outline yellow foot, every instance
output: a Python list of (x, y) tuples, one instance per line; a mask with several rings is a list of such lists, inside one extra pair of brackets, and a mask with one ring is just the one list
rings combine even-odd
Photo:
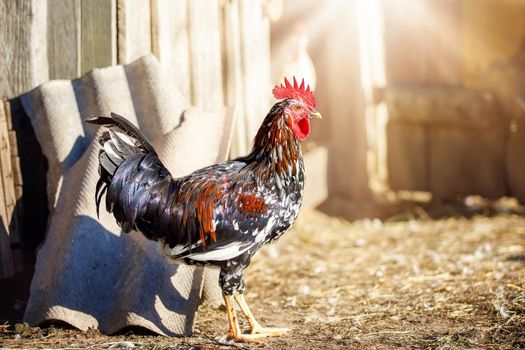
[(244, 343), (261, 343), (261, 339), (266, 337), (269, 335), (263, 334), (241, 334), (235, 335), (231, 333), (228, 333), (226, 338), (234, 340), (235, 342)]
[(290, 331), (290, 329), (286, 328), (278, 328), (268, 327), (256, 326), (251, 329), (251, 334), (254, 335), (276, 336), (280, 336)]

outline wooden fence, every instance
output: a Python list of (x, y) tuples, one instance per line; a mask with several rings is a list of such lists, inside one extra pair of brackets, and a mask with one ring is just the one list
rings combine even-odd
[(270, 73), (269, 22), (265, 14), (265, 0), (18, 0), (0, 2), (0, 51), (0, 99), (11, 101), (2, 104), (0, 110), (0, 169), (2, 181), (0, 189), (0, 278), (9, 277), (22, 268), (19, 251), (21, 238), (31, 236), (39, 238), (31, 240), (36, 245), (44, 232), (47, 213), (45, 207), (45, 165), (28, 121), (22, 118), (16, 97), (46, 81), (53, 79), (74, 79), (94, 68), (127, 63), (151, 52), (157, 56), (167, 75), (174, 81), (182, 93), (192, 104), (205, 109), (213, 109), (235, 104), (237, 117), (232, 154), (245, 152), (270, 104)]
[(429, 0), (418, 1), (416, 5), (412, 0), (373, 0), (378, 10), (365, 20), (371, 33), (383, 33), (367, 40), (368, 56), (377, 58), (366, 73), (372, 77), (376, 74), (382, 78), (370, 78), (367, 96), (367, 109), (372, 112), (368, 118), (370, 134), (368, 145), (371, 157), (369, 173), (375, 191), (423, 192), (431, 195), (434, 202), (457, 200), (469, 195), (480, 195), (491, 200), (510, 195), (525, 203), (525, 187), (522, 180), (525, 175), (525, 168), (521, 159), (523, 150), (525, 110), (521, 105), (525, 75), (522, 64), (525, 51), (524, 3), (519, 1)]

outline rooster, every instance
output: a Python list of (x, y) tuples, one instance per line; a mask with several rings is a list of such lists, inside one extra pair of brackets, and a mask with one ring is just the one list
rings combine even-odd
[[(289, 329), (263, 327), (255, 319), (244, 298), (245, 286), (243, 275), (253, 255), (265, 244), (275, 241), (290, 228), (297, 218), (302, 203), (305, 174), (300, 144), (310, 135), (310, 118), (321, 118), (313, 92), (303, 82), (299, 85), (294, 76), (293, 85), (285, 77), (285, 83), (272, 89), (274, 97), (279, 100), (269, 111), (255, 137), (252, 150), (248, 155), (200, 169), (184, 177), (174, 178), (162, 163), (154, 149), (141, 132), (123, 117), (112, 113), (110, 117), (91, 117), (85, 121), (106, 128), (100, 137), (99, 170), (100, 178), (97, 183), (95, 196), (98, 215), (102, 198), (105, 193), (106, 210), (112, 214), (125, 233), (134, 230), (142, 232), (147, 239), (159, 241), (163, 253), (169, 258), (187, 263), (216, 266), (220, 268), (219, 283), (225, 303), (229, 324), (228, 337), (239, 342), (257, 342), (259, 338), (285, 334)], [(238, 304), (250, 327), (250, 334), (242, 334), (236, 317), (234, 302)]]

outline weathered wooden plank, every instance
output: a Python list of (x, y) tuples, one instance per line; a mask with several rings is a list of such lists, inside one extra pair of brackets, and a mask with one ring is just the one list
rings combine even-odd
[[(367, 169), (367, 150), (368, 145), (366, 129), (365, 101), (360, 72), (359, 41), (359, 31), (357, 17), (357, 3), (349, 1), (345, 3), (344, 11), (340, 11), (330, 20), (333, 24), (328, 31), (318, 39), (324, 43), (318, 45), (318, 50), (314, 59), (318, 68), (323, 70), (322, 79), (320, 74), (317, 84), (315, 95), (319, 104), (319, 109), (326, 118), (319, 123), (312, 122), (312, 129), (317, 129), (323, 133), (329, 153), (328, 166), (330, 170), (328, 176), (330, 196), (338, 196), (361, 203), (370, 199), (369, 180)], [(338, 213), (342, 213), (344, 208), (338, 209), (340, 203), (334, 203), (333, 209)], [(338, 64), (341, 60), (345, 62), (344, 70)], [(344, 79), (340, 78), (344, 73)], [(347, 44), (341, 45), (342, 41)]]
[(117, 48), (116, 0), (81, 0), (81, 75), (94, 68), (98, 68), (116, 64), (117, 60), (116, 56)]
[(6, 110), (3, 105), (0, 114), (0, 171), (2, 176), (2, 180), (4, 196), (4, 204), (6, 208), (6, 214), (5, 221), (8, 225), (9, 229), (8, 230), (10, 237), (12, 243), (19, 243), (19, 238), (17, 220), (15, 209), (17, 201), (14, 182), (13, 174), (12, 157), (9, 139), (9, 133), (7, 119), (11, 117), (7, 115)]
[(240, 0), (239, 4), (242, 64), (243, 76), (245, 110), (244, 115), (246, 119), (248, 139), (251, 140), (255, 135), (271, 105), (271, 86), (270, 79), (271, 75), (270, 64), (269, 21), (263, 13), (263, 1), (259, 0)]
[(430, 187), (434, 198), (439, 199), (443, 198), (452, 199), (467, 195), (476, 194), (491, 198), (498, 198), (506, 194), (504, 163), (505, 156), (505, 127), (502, 120), (500, 126), (496, 125), (489, 129), (481, 131), (472, 129), (453, 127), (430, 127), (430, 144), (428, 158), (430, 165), (429, 177)]
[[(12, 126), (10, 128), (9, 125), (10, 123), (8, 122), (9, 137), (9, 141), (11, 146), (12, 154), (13, 157), (17, 157), (18, 155), (18, 151), (17, 147), (13, 147), (14, 144), (16, 146), (17, 141), (16, 137), (16, 133), (17, 132), (13, 131)], [(9, 114), (8, 112), (7, 114)]]
[(22, 208), (22, 204), (20, 200), (22, 196), (22, 192), (23, 180), (20, 165), (20, 159), (18, 149), (18, 140), (16, 131), (14, 130), (13, 121), (13, 117), (10, 104), (6, 101), (2, 101), (5, 113), (8, 133), (8, 141), (11, 157), (11, 167), (13, 182), (13, 188), (15, 200), (15, 211), (12, 215), (14, 235), (20, 236), (20, 228), (18, 224), (21, 218)]
[(117, 55), (119, 64), (125, 64), (133, 61), (142, 56), (151, 52), (151, 43), (150, 2), (142, 0), (117, 0), (117, 36), (118, 50)]
[(304, 162), (306, 171), (308, 175), (305, 185), (303, 206), (306, 208), (312, 208), (316, 207), (325, 201), (328, 197), (328, 183), (327, 179), (328, 159), (328, 151), (326, 147), (319, 146), (304, 152)]
[(224, 73), (224, 86), (225, 104), (229, 106), (235, 106), (236, 112), (239, 117), (235, 120), (234, 134), (231, 147), (231, 156), (236, 157), (245, 154), (248, 150), (250, 142), (247, 130), (244, 101), (244, 85), (242, 69), (241, 40), (240, 27), (239, 0), (233, 0), (224, 3), (222, 10)]
[[(23, 192), (23, 187), (21, 173), (21, 169), (20, 164), (21, 160), (17, 157), (16, 159), (14, 172), (19, 175), (15, 175), (15, 194), (17, 198), (17, 199), (21, 199)], [(19, 219), (22, 217), (23, 213), (23, 208), (21, 202), (18, 203), (20, 203), (17, 207), (17, 211), (19, 215)]]
[[(2, 26), (0, 33), (0, 61), (2, 62), (0, 76), (0, 98), (11, 98), (31, 89), (48, 79), (47, 40), (47, 2), (43, 1), (34, 0), (30, 1), (0, 1), (0, 22)], [(12, 259), (11, 243), (19, 243), (18, 226), (18, 218), (15, 210), (17, 206), (17, 198), (20, 198), (21, 192), (17, 196), (13, 178), (12, 157), (9, 146), (11, 141), (17, 142), (9, 133), (9, 119), (5, 117), (7, 112), (2, 101), (0, 108), (2, 117), (1, 128), (0, 172), (2, 176), (0, 188), (0, 278), (11, 277), (15, 271), (19, 271), (22, 266)]]
[(78, 77), (80, 73), (80, 42), (81, 30), (80, 13), (81, 5), (80, 0), (72, 0), (68, 1), (60, 0), (48, 0), (48, 22), (47, 24), (48, 38), (47, 52), (49, 65), (49, 79), (73, 79)]
[(501, 121), (501, 111), (494, 96), (490, 93), (454, 88), (426, 87), (414, 85), (401, 87), (391, 86), (385, 89), (384, 95), (388, 107), (389, 119), (402, 122), (422, 123), (436, 125), (460, 126), (477, 129), (486, 129)]
[[(23, 255), (20, 246), (22, 235), (20, 223), (22, 212), (23, 214), (22, 206), (23, 207), (21, 199), (22, 195), (22, 185), (20, 166), (20, 160), (18, 154), (18, 147), (16, 133), (13, 128), (11, 109), (10, 104), (4, 101), (2, 102), (4, 109), (4, 114), (7, 127), (8, 135), (9, 158), (11, 162), (9, 168), (12, 174), (12, 182), (8, 184), (4, 177), (5, 184), (9, 186), (9, 191), (6, 190), (6, 200), (7, 214), (10, 219), (8, 228), (10, 237), (12, 252), (14, 273), (18, 273), (24, 270)], [(11, 193), (11, 203), (9, 203), (8, 193)]]
[(223, 92), (221, 46), (220, 9), (220, 1), (196, 0), (188, 1), (189, 23), (189, 37), (191, 61), (192, 99), (194, 105), (207, 109), (215, 109), (223, 106)]
[(387, 159), (388, 187), (393, 190), (425, 191), (429, 191), (428, 176), (428, 137), (425, 126), (420, 124), (401, 123), (393, 121), (388, 123), (386, 132), (387, 154)]
[(11, 98), (29, 90), (48, 79), (46, 32), (46, 20), (47, 14), (45, 1), (33, 0), (29, 1), (0, 1), (0, 21), (1, 25), (0, 36), (0, 71), (0, 98)]
[(151, 43), (152, 51), (157, 57), (163, 69), (169, 77), (178, 87), (187, 101), (191, 101), (191, 86), (190, 55), (188, 25), (188, 6), (186, 0), (151, 0)]
[(502, 113), (492, 94), (455, 88), (405, 86), (403, 87), (390, 87), (385, 90), (385, 99), (388, 107), (389, 121), (387, 132), (388, 178), (390, 188), (397, 190), (414, 190), (431, 191), (435, 198), (455, 198), (462, 195), (477, 194), (493, 197), (504, 194), (505, 190), (503, 172), (504, 122), (501, 118)]
[(426, 81), (431, 84), (454, 86), (461, 86), (462, 82), (463, 72), (462, 21), (461, 17), (462, 13), (461, 8), (463, 6), (461, 1), (453, 0), (428, 1), (425, 22), (426, 20), (425, 43), (425, 58), (427, 61)]
[[(8, 227), (10, 219), (6, 205), (4, 189), (6, 181), (3, 179), (2, 167), (0, 167), (0, 173), (2, 177), (0, 188), (0, 278), (4, 278), (11, 277), (14, 273), (13, 259), (11, 249), (11, 239)], [(1, 129), (5, 127), (1, 121), (3, 118), (5, 121), (5, 111), (3, 101), (0, 105), (0, 154), (0, 158), (4, 158), (4, 153), (6, 151), (1, 148), (3, 130)]]
[(17, 133), (14, 128), (13, 121), (13, 116), (10, 104), (4, 101), (3, 103), (4, 105), (8, 128), (9, 139), (9, 143), (11, 154), (11, 160), (13, 175), (13, 179), (17, 204), (18, 219), (21, 219), (22, 206), (21, 202), (23, 181), (20, 164), (20, 158), (18, 148), (18, 140)]
[(251, 142), (270, 106), (270, 69), (269, 22), (262, 12), (263, 4), (259, 1), (232, 0), (224, 3), (222, 8), (223, 42), (225, 102), (229, 105), (235, 105), (238, 115), (232, 147), (232, 157), (246, 153), (249, 149)]
[(428, 0), (415, 1), (409, 0), (399, 0), (393, 1), (387, 0), (383, 0), (385, 36), (384, 35), (385, 53), (385, 66), (388, 83), (420, 83), (425, 81), (427, 72), (426, 57), (426, 42), (428, 38), (426, 31), (426, 23), (428, 16), (426, 9), (426, 4)]

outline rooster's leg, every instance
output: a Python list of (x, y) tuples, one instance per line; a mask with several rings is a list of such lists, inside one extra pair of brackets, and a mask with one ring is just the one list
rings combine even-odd
[(235, 292), (235, 298), (241, 310), (246, 317), (250, 325), (250, 331), (251, 335), (275, 336), (279, 336), (285, 334), (290, 330), (287, 328), (280, 328), (264, 327), (260, 325), (253, 315), (250, 309), (245, 300), (243, 293)]
[(229, 330), (227, 336), (238, 342), (257, 343), (258, 339), (268, 336), (264, 334), (242, 334), (239, 327), (233, 303), (233, 297), (223, 292), (223, 296), (225, 303), (229, 324)]

